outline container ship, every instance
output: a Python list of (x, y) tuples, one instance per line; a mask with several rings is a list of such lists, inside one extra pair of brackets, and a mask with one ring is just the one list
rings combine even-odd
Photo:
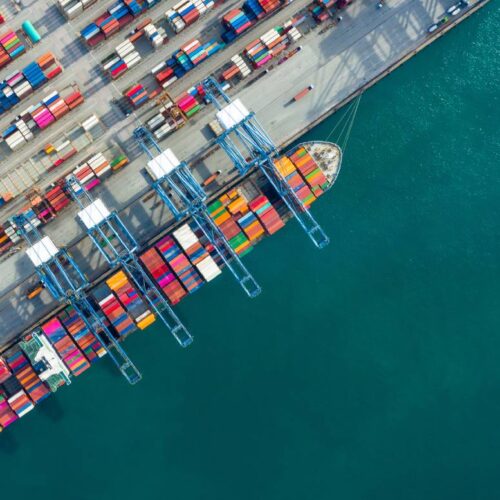
[[(0, 431), (27, 414), (61, 387), (70, 384), (72, 378), (82, 374), (107, 353), (107, 347), (100, 336), (93, 333), (86, 322), (73, 306), (67, 306), (44, 321), (40, 327), (24, 336), (0, 357)], [(225, 264), (207, 239), (189, 219), (158, 236), (153, 244), (139, 253), (140, 264), (172, 307), (183, 299), (220, 275)], [(248, 177), (210, 201), (207, 206), (208, 213), (236, 253), (242, 257), (250, 252), (259, 241), (283, 228), (291, 215), (283, 201), (261, 172), (252, 172)], [(309, 142), (299, 144), (274, 160), (274, 165), (307, 209), (335, 183), (341, 167), (342, 152), (336, 144), (324, 142)], [(91, 288), (90, 295), (94, 308), (103, 316), (106, 327), (112, 334), (114, 339), (120, 343), (133, 332), (145, 329), (157, 320), (157, 314), (152, 310), (145, 297), (122, 269), (115, 269), (109, 277)]]

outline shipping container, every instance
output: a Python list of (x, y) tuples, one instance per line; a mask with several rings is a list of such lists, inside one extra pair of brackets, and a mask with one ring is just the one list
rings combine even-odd
[(53, 318), (42, 325), (41, 329), (55, 349), (59, 354), (66, 365), (71, 371), (74, 376), (78, 376), (90, 367), (90, 365), (88, 361), (67, 333), (63, 326), (58, 318)]

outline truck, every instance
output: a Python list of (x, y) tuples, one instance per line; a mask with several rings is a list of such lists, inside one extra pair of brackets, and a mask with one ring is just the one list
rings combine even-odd
[(306, 95), (312, 90), (314, 89), (314, 85), (309, 85), (309, 86), (305, 88), (302, 90), (292, 98), (292, 102), (296, 102), (303, 98)]

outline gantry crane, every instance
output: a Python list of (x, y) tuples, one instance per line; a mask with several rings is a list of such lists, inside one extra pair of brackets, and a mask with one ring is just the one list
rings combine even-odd
[(196, 180), (185, 162), (180, 162), (170, 149), (163, 151), (147, 129), (139, 126), (133, 133), (138, 143), (148, 156), (147, 171), (150, 184), (177, 220), (189, 215), (211, 244), (248, 296), (255, 297), (261, 292), (261, 288), (242, 262), (240, 258), (231, 246), (225, 236), (209, 215), (206, 204), (207, 197), (202, 187)]
[(231, 160), (242, 176), (253, 167), (258, 167), (266, 177), (298, 222), (318, 248), (323, 248), (330, 242), (328, 237), (309, 211), (303, 204), (292, 188), (278, 171), (273, 162), (273, 158), (279, 155), (277, 147), (256, 118), (254, 112), (249, 112), (240, 99), (231, 100), (212, 76), (201, 82), (204, 91), (206, 100), (213, 104), (217, 110), (216, 116), (219, 122), (225, 130), (223, 134), (217, 137), (216, 141)]
[(94, 199), (75, 176), (71, 174), (66, 181), (68, 190), (80, 208), (78, 216), (95, 246), (111, 267), (122, 267), (131, 279), (160, 319), (182, 347), (186, 347), (192, 342), (193, 338), (175, 313), (157, 285), (141, 265), (137, 256), (138, 244), (117, 213), (109, 211), (100, 198)]
[(58, 302), (71, 304), (88, 329), (100, 342), (109, 356), (130, 384), (135, 384), (143, 377), (130, 359), (125, 351), (108, 327), (102, 314), (94, 308), (87, 295), (89, 283), (85, 275), (66, 249), (57, 247), (48, 236), (43, 236), (40, 232), (25, 215), (13, 216), (12, 221), (17, 228), (18, 234), (26, 241), (28, 248), (26, 253), (32, 262), (41, 281)]

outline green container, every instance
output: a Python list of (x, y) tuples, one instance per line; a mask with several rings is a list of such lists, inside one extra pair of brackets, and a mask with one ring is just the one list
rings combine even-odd
[(224, 204), (219, 200), (216, 200), (207, 207), (210, 214), (214, 212)]
[(316, 175), (321, 172), (321, 169), (318, 167), (305, 176), (306, 180), (310, 180)]
[(236, 248), (247, 241), (247, 239), (243, 233), (241, 231), (240, 233), (229, 240), (229, 242), (231, 246), (233, 249)]
[(122, 161), (126, 159), (126, 156), (123, 154), (116, 157), (113, 159), (112, 159), (110, 163), (111, 167), (113, 167), (120, 163)]
[(198, 112), (201, 108), (201, 107), (202, 106), (198, 105), (196, 106), (190, 110), (186, 112), (185, 113), (188, 118), (189, 118)]

